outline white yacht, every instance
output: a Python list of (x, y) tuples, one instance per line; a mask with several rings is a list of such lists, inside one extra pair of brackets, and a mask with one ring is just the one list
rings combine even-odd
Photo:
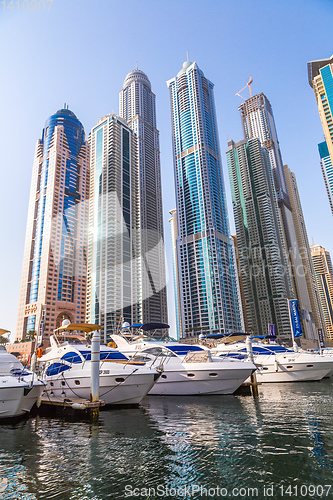
[[(333, 370), (333, 358), (300, 350), (298, 351), (276, 344), (266, 344), (260, 341), (253, 340), (252, 345), (254, 360), (257, 367), (256, 376), (258, 382), (262, 383), (285, 382), (308, 381), (320, 380), (328, 375)], [(247, 350), (245, 341), (239, 341), (230, 343), (220, 343), (216, 347), (212, 348), (211, 352), (219, 356), (225, 357), (226, 355), (234, 359), (248, 359)]]
[(4, 346), (0, 345), (0, 419), (5, 419), (22, 416), (29, 413), (32, 407), (42, 392), (45, 384), (32, 372), (24, 368), (20, 361), (13, 355), (7, 352)]
[[(87, 325), (71, 324), (60, 328), (57, 334), (51, 335), (50, 340), (51, 345), (39, 360), (42, 364), (42, 372), (47, 384), (45, 395), (63, 398), (77, 398), (90, 399), (91, 387), (91, 346), (84, 336), (69, 334), (67, 330), (76, 330), (88, 333), (101, 328), (97, 325)], [(138, 404), (152, 388), (161, 373), (154, 367), (147, 366), (142, 362), (132, 362), (123, 354), (111, 347), (100, 345), (100, 399), (105, 401), (105, 405)]]
[[(213, 357), (210, 352), (197, 345), (190, 345), (182, 344), (172, 339), (159, 340), (146, 336), (144, 332), (158, 328), (155, 324), (146, 324), (142, 325), (132, 325), (139, 330), (137, 336), (127, 335), (111, 335), (119, 351), (134, 360), (146, 361), (151, 366), (163, 366), (163, 373), (157, 382), (148, 393), (155, 395), (187, 395), (212, 394), (216, 395), (225, 394), (233, 394), (238, 388), (253, 372), (256, 368), (253, 363), (240, 361), (234, 359)], [(159, 328), (164, 328), (169, 325), (164, 325)], [(124, 329), (132, 328), (128, 326)]]

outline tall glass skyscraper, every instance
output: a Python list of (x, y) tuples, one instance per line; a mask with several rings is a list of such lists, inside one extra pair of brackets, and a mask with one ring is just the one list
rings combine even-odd
[(262, 146), (266, 148), (268, 152), (271, 166), (273, 173), (278, 205), (282, 222), (282, 226), (284, 237), (284, 245), (287, 251), (288, 261), (295, 296), (298, 300), (298, 305), (305, 338), (310, 339), (316, 338), (316, 327), (311, 307), (310, 295), (305, 277), (305, 272), (300, 254), (304, 251), (301, 247), (302, 242), (298, 241), (284, 169), (272, 107), (267, 97), (262, 93), (252, 96), (239, 106), (243, 129), (245, 139), (256, 138), (260, 140)]
[(144, 322), (167, 322), (167, 304), (165, 259), (163, 229), (163, 219), (161, 185), (159, 134), (156, 124), (156, 115), (155, 96), (151, 89), (151, 84), (147, 76), (143, 71), (136, 69), (127, 75), (119, 95), (119, 114), (127, 122), (138, 138), (138, 156), (140, 172), (140, 199), (141, 237), (141, 248), (143, 259), (141, 279), (142, 287), (142, 317)]
[(262, 147), (259, 138), (254, 138), (234, 143), (231, 139), (228, 143), (227, 157), (237, 237), (239, 263), (244, 297), (245, 316), (249, 330), (256, 334), (265, 335), (269, 334), (269, 325), (275, 325), (275, 333), (280, 338), (290, 339), (289, 299), (293, 299), (293, 292), (277, 199), (269, 156), (267, 149)]
[(88, 211), (87, 199), (89, 192), (89, 150), (82, 125), (73, 112), (66, 108), (58, 111), (48, 119), (43, 130), (42, 139), (37, 142), (32, 176), (21, 285), (16, 337), (21, 340), (29, 330), (38, 330), (42, 315), (46, 338), (65, 318), (73, 322), (85, 322), (86, 281), (86, 267), (85, 242)]
[(213, 91), (213, 83), (206, 78), (195, 62), (186, 61), (177, 76), (167, 82), (170, 98), (176, 192), (178, 233), (177, 244), (178, 275), (180, 287), (181, 321), (183, 336), (191, 336), (209, 331), (212, 333), (240, 331), (241, 323), (231, 237), (230, 236), (227, 210)]
[(87, 289), (87, 322), (101, 324), (101, 335), (106, 343), (109, 339), (110, 335), (116, 333), (121, 322), (126, 321), (131, 324), (142, 322), (142, 295), (141, 272), (143, 261), (141, 254), (140, 196), (140, 182), (137, 149), (137, 138), (126, 122), (117, 115), (111, 114), (102, 118), (92, 130), (88, 138), (91, 152), (91, 173)]

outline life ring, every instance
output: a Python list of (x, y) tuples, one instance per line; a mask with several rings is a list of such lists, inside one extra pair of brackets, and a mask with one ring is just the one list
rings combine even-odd
[(41, 347), (39, 347), (38, 349), (37, 347), (36, 354), (37, 358), (41, 358), (43, 354), (43, 351)]
[(107, 344), (107, 346), (112, 348), (116, 348), (116, 346), (115, 342), (111, 341)]

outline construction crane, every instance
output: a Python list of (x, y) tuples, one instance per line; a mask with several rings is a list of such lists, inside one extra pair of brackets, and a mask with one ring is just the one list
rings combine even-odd
[(252, 92), (251, 85), (253, 82), (252, 76), (250, 75), (248, 83), (238, 92), (234, 95), (236, 96), (238, 95), (240, 97), (245, 100), (246, 100), (240, 93), (247, 87), (249, 87), (250, 97), (252, 97)]

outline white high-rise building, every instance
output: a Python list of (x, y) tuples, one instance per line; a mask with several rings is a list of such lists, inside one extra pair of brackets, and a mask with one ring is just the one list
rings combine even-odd
[(163, 230), (163, 219), (161, 185), (159, 138), (159, 133), (156, 127), (156, 119), (155, 96), (151, 89), (151, 84), (145, 73), (137, 69), (128, 74), (119, 95), (119, 114), (127, 122), (138, 138), (138, 155), (140, 174), (140, 206), (141, 230), (141, 248), (143, 260), (141, 279), (142, 285), (142, 317), (144, 322), (167, 322), (167, 305), (165, 260)]
[(88, 138), (91, 152), (91, 172), (88, 256), (87, 288), (87, 322), (101, 324), (101, 336), (106, 343), (112, 333), (116, 333), (122, 322), (137, 323), (142, 322), (141, 248), (139, 168), (137, 154), (137, 138), (125, 121), (114, 114), (103, 117), (92, 130)]

